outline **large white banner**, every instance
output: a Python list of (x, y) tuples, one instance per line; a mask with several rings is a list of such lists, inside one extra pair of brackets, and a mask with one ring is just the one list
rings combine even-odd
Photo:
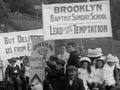
[(38, 30), (25, 31), (15, 32), (0, 34), (0, 52), (1, 58), (6, 60), (7, 59), (13, 57), (17, 57), (27, 55), (25, 56), (30, 56), (31, 54), (31, 35), (43, 35), (43, 31), (42, 29), (38, 29)]
[(110, 5), (109, 1), (96, 1), (98, 2), (93, 2), (75, 3), (57, 4), (42, 5), (43, 17), (44, 36), (45, 41), (46, 40), (55, 39), (62, 39), (79, 38), (85, 38), (102, 37), (112, 37), (111, 21), (110, 12)]
[(43, 82), (43, 81), (45, 77), (45, 64), (47, 59), (52, 55), (54, 55), (55, 50), (54, 41), (45, 41), (44, 43), (43, 38), (43, 36), (37, 36), (39, 37), (35, 36), (37, 37), (32, 37), (32, 44), (31, 53), (30, 68), (31, 66), (30, 73), (30, 79), (31, 83), (33, 83), (35, 78), (35, 77), (39, 80), (37, 81)]

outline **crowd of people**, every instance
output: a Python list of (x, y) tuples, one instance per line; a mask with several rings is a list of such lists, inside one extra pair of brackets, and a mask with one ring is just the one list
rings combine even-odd
[(29, 58), (28, 56), (23, 56), (19, 57), (13, 57), (9, 59), (8, 60), (9, 63), (6, 68), (3, 75), (4, 75), (3, 79), (4, 80), (0, 81), (0, 90), (31, 90), (29, 83), (29, 73), (30, 71)]
[(88, 49), (87, 55), (83, 56), (81, 56), (76, 48), (76, 43), (71, 42), (67, 44), (67, 48), (66, 49), (66, 45), (61, 45), (61, 50), (59, 55), (54, 55), (50, 56), (49, 60), (46, 62), (47, 66), (45, 70), (46, 72), (46, 76), (44, 81), (43, 82), (43, 90), (119, 90), (120, 83), (119, 81), (120, 75), (119, 77), (120, 70), (120, 66), (118, 57), (111, 54), (108, 54), (106, 57), (103, 53), (101, 48)]
[[(71, 42), (66, 45), (60, 45), (60, 53), (57, 55), (51, 55), (47, 61), (46, 60), (45, 75), (45, 79), (44, 79), (41, 87), (41, 84), (31, 84), (29, 79), (30, 77), (30, 68), (29, 57), (25, 56), (18, 58), (19, 57), (15, 57), (8, 59), (9, 64), (8, 65), (5, 70), (4, 79), (4, 80), (0, 82), (0, 90), (42, 90), (40, 89), (47, 90), (119, 90), (120, 82), (120, 66), (118, 57), (111, 54), (108, 54), (106, 57), (103, 53), (101, 48), (95, 48), (93, 49), (91, 48), (87, 50), (87, 55), (81, 56), (76, 47), (77, 47), (76, 44), (77, 43)], [(21, 62), (16, 62), (19, 61)]]

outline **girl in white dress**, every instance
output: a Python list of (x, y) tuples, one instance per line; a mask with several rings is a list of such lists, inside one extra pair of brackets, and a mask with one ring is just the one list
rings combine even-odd
[(96, 62), (95, 69), (92, 69), (91, 72), (89, 80), (88, 79), (90, 90), (92, 90), (94, 87), (94, 89), (97, 88), (99, 90), (103, 90), (104, 79), (103, 74), (103, 69), (105, 61), (105, 57), (101, 56), (103, 57), (101, 57), (97, 59), (96, 58)]
[(90, 65), (91, 61), (88, 57), (84, 57), (80, 59), (81, 66), (82, 67), (78, 68), (78, 77), (83, 80), (84, 85), (85, 89), (86, 90), (88, 90), (87, 81), (90, 75), (91, 70), (90, 69)]

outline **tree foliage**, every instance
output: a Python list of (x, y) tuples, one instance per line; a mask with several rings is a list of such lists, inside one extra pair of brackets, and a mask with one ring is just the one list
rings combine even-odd
[(8, 7), (11, 11), (12, 12), (26, 13), (28, 12), (28, 11), (31, 7), (30, 3), (29, 3), (25, 0), (3, 0), (8, 6)]

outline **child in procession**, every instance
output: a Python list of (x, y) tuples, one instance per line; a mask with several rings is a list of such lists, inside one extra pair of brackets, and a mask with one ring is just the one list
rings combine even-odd
[(107, 58), (107, 62), (104, 67), (103, 69), (104, 71), (103, 75), (104, 73), (103, 77), (104, 76), (105, 85), (103, 86), (105, 86), (105, 90), (112, 90), (112, 88), (114, 88), (116, 83), (114, 75), (115, 65), (116, 59), (113, 55), (109, 54), (108, 54)]
[(91, 60), (87, 57), (83, 57), (80, 59), (80, 63), (81, 65), (79, 69), (78, 67), (78, 77), (83, 80), (83, 85), (84, 83), (85, 90), (89, 90), (88, 89), (87, 81), (90, 75), (91, 71), (90, 64), (91, 64)]
[(96, 64), (96, 59), (100, 58), (103, 54), (102, 51), (102, 49), (101, 48), (97, 48), (93, 49), (90, 48), (89, 50), (88, 48), (88, 52), (87, 57), (89, 57), (91, 61), (91, 69), (93, 70), (95, 68)]
[(105, 57), (103, 56), (101, 57), (97, 59), (96, 58), (96, 62), (95, 69), (91, 71), (90, 77), (88, 81), (88, 83), (90, 90), (94, 89), (103, 90), (104, 81), (103, 74), (103, 69), (105, 61)]

